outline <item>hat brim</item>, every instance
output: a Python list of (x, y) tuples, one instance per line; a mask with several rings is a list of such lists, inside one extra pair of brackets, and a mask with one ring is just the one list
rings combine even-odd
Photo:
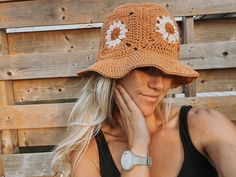
[(179, 62), (177, 58), (172, 58), (168, 55), (159, 54), (155, 52), (149, 51), (143, 51), (141, 52), (135, 52), (127, 57), (123, 57), (119, 59), (114, 60), (110, 58), (99, 60), (89, 67), (87, 69), (79, 71), (77, 74), (80, 75), (93, 71), (98, 73), (106, 77), (112, 78), (116, 79), (124, 77), (127, 74), (132, 70), (139, 67), (153, 66), (160, 70), (165, 74), (170, 75), (174, 77), (173, 82), (174, 80), (172, 87), (175, 88), (181, 85), (190, 83), (194, 80), (199, 76), (198, 72), (197, 72), (186, 65)]

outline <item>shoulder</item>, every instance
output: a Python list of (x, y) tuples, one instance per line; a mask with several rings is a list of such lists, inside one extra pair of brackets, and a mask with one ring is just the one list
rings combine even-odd
[[(77, 177), (84, 176), (82, 177), (89, 176), (100, 176), (99, 173), (100, 169), (99, 168), (99, 158), (97, 144), (95, 138), (93, 138), (90, 142), (87, 148), (82, 157), (82, 158), (78, 164), (75, 163), (77, 156), (78, 151), (76, 151), (71, 154), (72, 164), (72, 173)], [(87, 169), (89, 170), (86, 170)]]
[(197, 134), (195, 142), (200, 142), (208, 159), (215, 165), (218, 171), (221, 176), (235, 176), (236, 174), (235, 168), (236, 164), (236, 128), (234, 124), (224, 115), (216, 110), (210, 109), (194, 108), (189, 112), (188, 119), (189, 128), (190, 134), (193, 133)]
[(205, 108), (194, 108), (189, 111), (188, 116), (188, 123), (190, 131), (194, 132), (198, 132), (199, 137), (202, 144), (202, 145), (206, 147), (209, 143), (213, 141), (217, 142), (225, 140), (229, 138), (236, 138), (236, 128), (234, 124), (230, 121), (230, 119), (220, 112), (213, 109)]
[(226, 116), (220, 112), (213, 109), (205, 108), (193, 108), (189, 111), (188, 115), (188, 119), (190, 125), (200, 127), (213, 129), (217, 129), (219, 131), (218, 127), (219, 128), (223, 126), (232, 127), (234, 127), (235, 128), (232, 122)]

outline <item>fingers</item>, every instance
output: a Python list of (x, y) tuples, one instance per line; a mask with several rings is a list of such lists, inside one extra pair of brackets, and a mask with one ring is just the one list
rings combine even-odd
[(129, 111), (129, 112), (132, 110), (129, 109), (125, 100), (118, 89), (115, 89), (115, 98), (117, 105), (118, 106), (120, 111), (124, 112)]
[(120, 118), (118, 119), (117, 119), (120, 126), (122, 130), (127, 136), (128, 137), (130, 137), (130, 135), (128, 131), (129, 129), (133, 129), (130, 126), (131, 116), (129, 115), (131, 115), (130, 111), (126, 105), (126, 104), (122, 96), (118, 90), (119, 89), (115, 89), (115, 91), (114, 98), (119, 109)]
[(117, 89), (118, 89), (121, 96), (122, 96), (125, 103), (127, 107), (130, 111), (133, 110), (138, 111), (138, 107), (137, 106), (131, 97), (127, 92), (121, 85), (117, 85)]

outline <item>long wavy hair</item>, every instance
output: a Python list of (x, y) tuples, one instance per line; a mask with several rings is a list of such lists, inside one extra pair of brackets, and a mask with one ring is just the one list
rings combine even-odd
[[(54, 150), (53, 157), (51, 165), (52, 169), (55, 174), (62, 174), (63, 177), (70, 177), (73, 175), (71, 173), (73, 168), (78, 165), (84, 154), (92, 138), (94, 138), (104, 124), (108, 124), (112, 127), (117, 125), (117, 121), (114, 115), (118, 109), (116, 104), (113, 98), (113, 94), (114, 90), (116, 84), (115, 79), (108, 78), (95, 73), (92, 73), (82, 78), (79, 83), (81, 89), (79, 91), (79, 97), (73, 107), (69, 117), (66, 134), (64, 138), (58, 145)], [(162, 120), (164, 127), (168, 121), (172, 108), (171, 104), (172, 97), (172, 93), (168, 91), (166, 97), (156, 109), (156, 113)], [(75, 155), (72, 166), (71, 154), (76, 151)]]

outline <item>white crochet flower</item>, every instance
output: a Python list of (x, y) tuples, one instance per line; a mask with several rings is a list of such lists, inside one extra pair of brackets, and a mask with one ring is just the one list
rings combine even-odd
[(156, 18), (157, 20), (156, 25), (158, 33), (159, 31), (162, 35), (164, 40), (165, 40), (169, 43), (176, 43), (179, 39), (179, 34), (173, 20), (168, 16), (163, 15), (163, 17), (162, 18), (158, 17)]
[(113, 48), (118, 45), (121, 41), (123, 39), (126, 37), (125, 33), (128, 32), (128, 31), (125, 26), (121, 21), (115, 22), (117, 21), (113, 22), (113, 24), (111, 24), (109, 28), (106, 32), (106, 44), (109, 48)]

